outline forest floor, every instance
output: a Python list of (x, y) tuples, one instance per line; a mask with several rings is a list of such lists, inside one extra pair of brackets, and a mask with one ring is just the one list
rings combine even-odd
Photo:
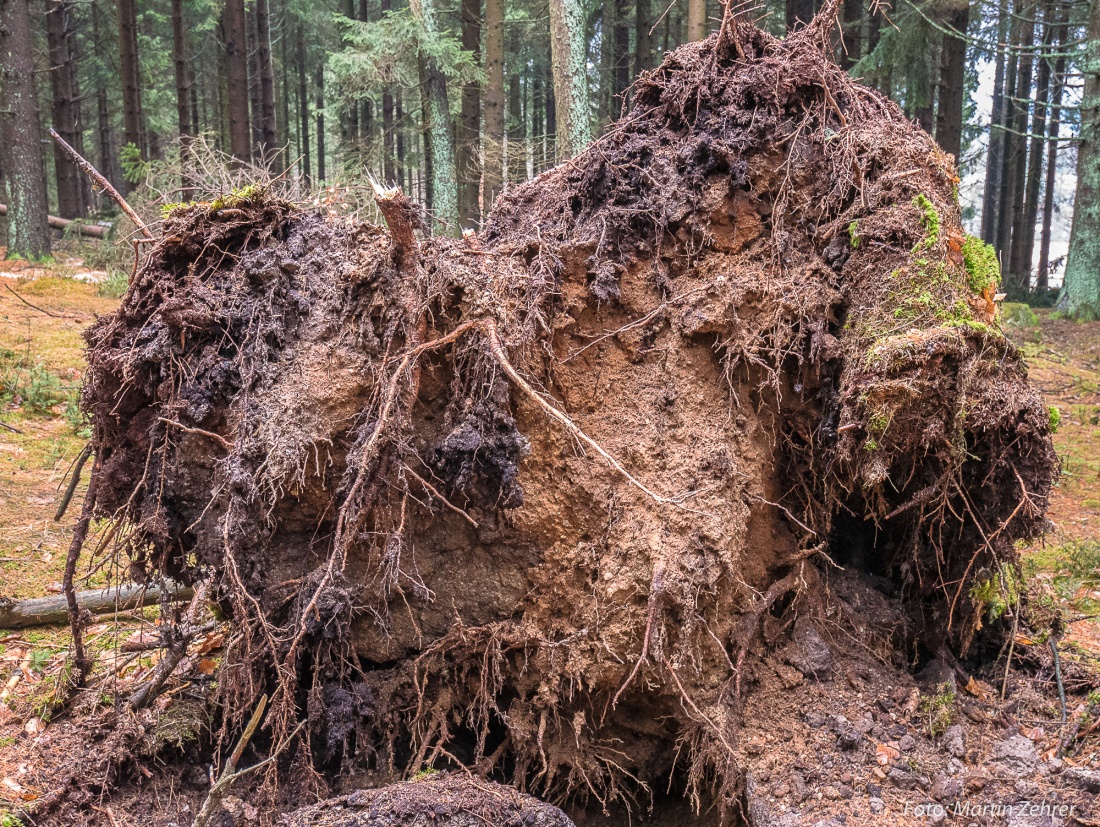
[[(17, 599), (59, 593), (65, 556), (82, 497), (79, 492), (60, 523), (53, 520), (71, 465), (89, 435), (76, 404), (84, 366), (82, 331), (99, 315), (112, 311), (119, 302), (98, 284), (106, 275), (87, 268), (78, 256), (45, 267), (0, 261), (0, 458), (0, 598)], [(1061, 418), (1054, 440), (1063, 468), (1049, 511), (1050, 529), (1044, 539), (1023, 550), (1032, 598), (1070, 619), (1064, 644), (1100, 657), (1100, 435), (1100, 323), (1079, 324), (1056, 318), (1050, 311), (1042, 310), (1005, 330), (1024, 352), (1032, 379)], [(0, 818), (6, 806), (19, 807), (48, 792), (36, 782), (37, 768), (28, 765), (31, 743), (51, 727), (52, 700), (65, 673), (69, 638), (66, 627), (44, 627), (0, 632), (0, 689), (6, 688), (0, 708)], [(87, 633), (99, 661), (98, 674), (112, 673), (118, 687), (135, 682), (155, 664), (156, 653), (123, 654), (122, 645), (156, 622), (156, 608), (102, 619)], [(81, 588), (100, 585), (121, 575), (83, 562)], [(218, 643), (216, 636), (206, 640), (192, 667), (207, 674)]]

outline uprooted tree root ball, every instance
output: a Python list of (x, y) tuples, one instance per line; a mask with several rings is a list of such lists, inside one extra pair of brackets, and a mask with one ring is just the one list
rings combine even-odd
[(397, 190), (378, 194), (389, 230), (330, 222), (259, 192), (173, 210), (119, 309), (88, 333), (91, 367), (83, 403), (95, 420), (95, 512), (125, 526), (112, 536), (138, 569), (192, 581), (207, 577), (234, 630), (218, 680), (224, 733), (237, 733), (262, 693), (271, 692), (274, 741), (309, 721), (286, 760), (300, 774), (356, 765), (390, 778), (461, 765), (552, 801), (645, 802), (670, 784), (694, 800), (736, 810), (744, 787), (734, 747), (761, 654), (828, 615), (820, 635), (845, 627), (829, 592), (837, 568), (896, 594), (906, 618), (902, 628), (866, 630), (867, 641), (901, 662), (968, 650), (981, 623), (983, 586), (1013, 573), (1015, 540), (1038, 531), (1056, 467), (1047, 412), (995, 317), (996, 266), (961, 228), (953, 162), (888, 99), (855, 83), (826, 56), (826, 16), (782, 41), (729, 18), (718, 35), (680, 48), (637, 82), (632, 113), (579, 156), (502, 196), (482, 233), (457, 240), (427, 237), (416, 208)]

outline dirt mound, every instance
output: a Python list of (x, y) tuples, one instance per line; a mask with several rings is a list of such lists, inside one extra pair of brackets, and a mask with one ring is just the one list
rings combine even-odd
[(501, 197), (480, 237), (424, 239), (416, 209), (397, 191), (378, 196), (389, 230), (327, 222), (256, 191), (173, 210), (119, 310), (89, 332), (91, 368), (83, 403), (95, 419), (95, 513), (125, 521), (119, 540), (136, 567), (193, 582), (211, 575), (235, 629), (219, 679), (225, 732), (237, 731), (260, 693), (273, 690), (274, 738), (308, 717), (307, 742), (294, 766), (364, 765), (389, 777), (460, 764), (555, 801), (640, 804), (669, 786), (730, 811), (743, 806), (738, 734), (766, 652), (793, 646), (792, 666), (810, 680), (834, 677), (824, 653), (844, 622), (830, 589), (830, 570), (841, 565), (894, 597), (903, 623), (865, 629), (865, 643), (897, 662), (965, 654), (982, 619), (982, 596), (1013, 575), (1015, 540), (1038, 529), (1055, 468), (1048, 414), (995, 318), (996, 261), (961, 229), (953, 163), (887, 99), (854, 83), (826, 57), (828, 17), (781, 41), (732, 19), (712, 38), (680, 48), (638, 82), (632, 114), (582, 154)]
[(502, 785), (456, 775), (447, 775), (443, 777), (409, 781), (375, 790), (361, 791), (299, 810), (284, 817), (281, 823), (289, 827), (411, 827), (478, 827), (489, 823), (501, 827), (573, 827), (573, 823), (558, 809)]

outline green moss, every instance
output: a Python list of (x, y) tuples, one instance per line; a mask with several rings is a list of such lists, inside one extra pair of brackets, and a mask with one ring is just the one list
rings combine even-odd
[(915, 246), (914, 250), (931, 248), (938, 242), (941, 228), (941, 222), (939, 214), (932, 202), (923, 194), (918, 194), (913, 200), (913, 204), (921, 211), (920, 221), (925, 233), (924, 239)]
[(858, 233), (858, 222), (853, 220), (848, 226), (848, 231), (850, 242), (851, 249), (859, 249), (862, 243), (862, 241)]
[(962, 247), (962, 253), (967, 276), (968, 285), (973, 292), (980, 293), (996, 286), (1000, 281), (1000, 269), (995, 249), (977, 237), (968, 235), (965, 240)]
[(880, 447), (878, 441), (872, 438), (868, 438), (864, 444), (864, 450), (870, 453), (878, 451)]
[(1005, 324), (1023, 328), (1033, 327), (1039, 325), (1039, 318), (1026, 303), (1005, 302), (1002, 306), (1002, 317)]
[(1061, 422), (1061, 414), (1059, 409), (1055, 406), (1051, 405), (1048, 410), (1049, 421), (1049, 425), (1052, 433), (1057, 431)]
[(259, 185), (249, 185), (241, 189), (219, 197), (210, 203), (209, 212), (214, 213), (224, 209), (238, 207), (261, 196), (266, 192), (266, 188)]
[(868, 428), (869, 432), (880, 435), (886, 431), (890, 423), (890, 417), (885, 411), (877, 411), (868, 419)]

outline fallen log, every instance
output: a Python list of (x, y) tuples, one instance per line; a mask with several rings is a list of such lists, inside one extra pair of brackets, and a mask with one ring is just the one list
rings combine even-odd
[[(105, 238), (109, 228), (100, 225), (88, 224), (81, 222), (50, 215), (48, 218), (48, 223), (51, 228), (64, 231), (74, 223), (78, 224), (78, 232), (84, 236), (101, 240)], [(6, 204), (0, 204), (0, 216), (6, 216), (8, 212), (8, 208)]]
[[(0, 628), (13, 629), (64, 623), (68, 621), (67, 604), (64, 595), (59, 595), (21, 600), (0, 597)], [(162, 600), (163, 587), (155, 585), (127, 584), (122, 586), (78, 592), (77, 597), (80, 607), (97, 615), (117, 610), (123, 611), (151, 605)], [(167, 587), (171, 600), (176, 602), (188, 599), (193, 595), (193, 589), (170, 583)]]

